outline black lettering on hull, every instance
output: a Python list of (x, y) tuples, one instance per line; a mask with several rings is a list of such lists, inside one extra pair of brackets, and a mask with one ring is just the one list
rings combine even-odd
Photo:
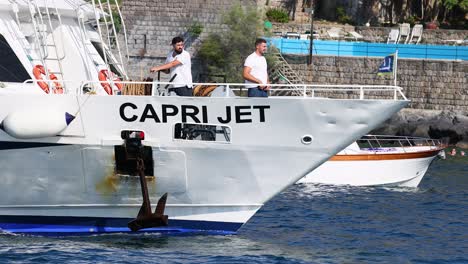
[(151, 104), (147, 104), (144, 110), (143, 111), (142, 116), (141, 114), (140, 122), (145, 122), (146, 119), (155, 119), (153, 120), (157, 123), (161, 123), (161, 122), (156, 112)]
[(224, 119), (221, 117), (219, 117), (217, 118), (218, 122), (223, 123), (221, 124), (226, 124), (231, 122), (231, 108), (228, 106), (226, 106), (226, 118)]
[(130, 117), (127, 117), (125, 114), (125, 108), (128, 107), (129, 107), (136, 110), (137, 108), (137, 106), (132, 103), (130, 103), (126, 102), (128, 103), (123, 103), (120, 107), (119, 112), (120, 116), (124, 121), (129, 122), (133, 122), (137, 120), (138, 118), (137, 114)]
[[(156, 123), (168, 123), (171, 116), (175, 118), (180, 117), (180, 120), (184, 123), (190, 122), (199, 123), (209, 123), (208, 106), (204, 105), (199, 107), (194, 105), (182, 105), (180, 106), (165, 104), (160, 105), (160, 109), (154, 107), (158, 105), (146, 104), (142, 112), (138, 111), (138, 106), (130, 102), (126, 102), (121, 105), (119, 109), (119, 114), (122, 120), (128, 122), (133, 122), (139, 120), (139, 122), (147, 122), (150, 118)], [(225, 106), (225, 114), (217, 116), (216, 121), (222, 124), (234, 123), (243, 123), (266, 122), (267, 118), (267, 109), (271, 109), (269, 105), (254, 105), (252, 106), (246, 105), (240, 106)], [(258, 120), (256, 114), (256, 110), (258, 110)], [(141, 112), (141, 116), (137, 114)]]

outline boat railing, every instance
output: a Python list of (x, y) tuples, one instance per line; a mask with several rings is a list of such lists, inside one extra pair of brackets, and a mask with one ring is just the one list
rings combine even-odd
[[(107, 70), (110, 71), (112, 67), (110, 66), (118, 66), (123, 74), (125, 79), (128, 79), (127, 73), (124, 66), (124, 62), (122, 52), (118, 38), (118, 30), (116, 26), (116, 21), (114, 20), (113, 9), (111, 5), (111, 0), (102, 1), (100, 0), (91, 0), (92, 5), (94, 9), (96, 28), (97, 29), (101, 44), (103, 45), (103, 49), (107, 49), (112, 55), (112, 51), (111, 49), (114, 42), (117, 54), (115, 58), (118, 62), (113, 62), (111, 58), (108, 58), (109, 55), (103, 52), (104, 61), (107, 66)], [(127, 53), (126, 58), (128, 63), (129, 56), (127, 42), (127, 37), (125, 23), (123, 22), (123, 33), (125, 41), (125, 49)], [(120, 19), (120, 21), (125, 21), (124, 20), (117, 0), (114, 0), (112, 4), (115, 5), (117, 11), (117, 15)], [(104, 40), (103, 35), (107, 38)]]
[[(267, 94), (271, 97), (296, 97), (300, 96), (314, 98), (347, 99), (379, 99), (408, 100), (403, 92), (401, 87), (396, 86), (374, 85), (330, 85), (308, 84), (269, 84), (270, 88)], [(129, 95), (140, 95), (163, 96), (171, 95), (171, 86), (180, 87), (186, 85), (166, 82), (114, 81), (110, 80), (108, 81), (89, 81), (83, 82), (78, 92), (80, 94), (92, 92), (96, 93), (95, 89), (99, 89), (99, 84), (111, 83), (115, 90), (114, 94)], [(221, 97), (247, 97), (248, 89), (248, 84), (242, 83), (193, 83), (194, 90), (211, 87), (210, 91), (217, 90), (214, 96)], [(128, 87), (134, 88), (135, 91), (139, 86), (140, 90), (137, 94), (132, 94)], [(117, 84), (124, 87), (120, 91), (116, 91)], [(142, 90), (146, 90), (145, 94)]]
[[(34, 43), (36, 44), (39, 57), (34, 64), (37, 64), (38, 60), (44, 68), (45, 75), (48, 80), (51, 76), (58, 75), (63, 78), (63, 69), (62, 60), (66, 57), (63, 36), (64, 35), (61, 16), (59, 10), (53, 2), (51, 7), (48, 1), (39, 3), (35, 0), (27, 1), (27, 2), (30, 19), (34, 30)], [(56, 28), (61, 31), (59, 35), (60, 37), (60, 41), (57, 40), (54, 32), (54, 21), (58, 21), (58, 25)], [(52, 72), (49, 68), (49, 64), (46, 62), (55, 62), (58, 66), (58, 71)], [(22, 44), (22, 48), (26, 51), (26, 54), (30, 55), (20, 38), (21, 34), (14, 34)], [(60, 54), (57, 42), (60, 44), (62, 54)], [(18, 28), (20, 25), (20, 19), (17, 17)], [(33, 61), (32, 57), (28, 56), (31, 62)], [(49, 37), (51, 41), (48, 41)], [(55, 58), (53, 55), (55, 52)]]
[(443, 140), (420, 137), (406, 136), (373, 135), (366, 135), (359, 139), (357, 142), (360, 148), (369, 151), (374, 151), (377, 153), (388, 151), (392, 151), (411, 152), (419, 147), (432, 150), (435, 150), (444, 148), (446, 144), (441, 141)]
[[(330, 99), (353, 99), (368, 100), (372, 99), (385, 100), (408, 100), (402, 91), (402, 88), (397, 86), (365, 85), (329, 85), (307, 84), (269, 84), (270, 88), (268, 92), (270, 98), (285, 97), (327, 98)], [(112, 95), (121, 95), (125, 96), (129, 95), (152, 96), (172, 96), (171, 86), (185, 86), (167, 82), (122, 81), (118, 80), (96, 81), (58, 80), (38, 80), (30, 79), (23, 82), (37, 84), (42, 82), (47, 84), (51, 88), (49, 93), (53, 94), (58, 83), (63, 89), (63, 93), (67, 94), (86, 95), (84, 94), (104, 96), (109, 95), (103, 91), (103, 86), (110, 85), (113, 91)], [(208, 96), (215, 97), (247, 97), (248, 89), (248, 84), (242, 83), (193, 83), (194, 91), (208, 88), (211, 92), (196, 94), (193, 96), (200, 97)], [(76, 87), (79, 89), (72, 89), (69, 87)], [(64, 83), (68, 83), (67, 87)]]

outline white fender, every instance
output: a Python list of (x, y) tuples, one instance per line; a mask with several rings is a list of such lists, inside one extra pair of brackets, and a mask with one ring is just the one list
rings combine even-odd
[(48, 137), (55, 136), (65, 129), (73, 120), (75, 117), (67, 112), (46, 110), (32, 110), (28, 111), (20, 111), (11, 113), (7, 115), (0, 125), (0, 129), (4, 131), (9, 135), (15, 138), (22, 139), (28, 139)]

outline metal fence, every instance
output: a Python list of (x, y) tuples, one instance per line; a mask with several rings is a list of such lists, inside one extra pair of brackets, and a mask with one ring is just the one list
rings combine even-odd
[[(398, 57), (403, 58), (428, 59), (459, 60), (468, 60), (468, 46), (428, 45), (430, 44), (395, 44), (377, 43), (363, 42), (320, 40), (313, 40), (313, 55), (343, 56), (376, 57), (384, 57), (398, 50)], [(286, 54), (304, 55), (309, 54), (309, 50), (310, 40), (277, 38), (269, 38), (267, 44), (273, 45), (280, 50), (281, 53)]]

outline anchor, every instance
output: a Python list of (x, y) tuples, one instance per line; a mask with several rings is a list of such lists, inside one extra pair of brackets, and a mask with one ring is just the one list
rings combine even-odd
[(142, 205), (136, 218), (128, 223), (127, 225), (131, 230), (135, 232), (142, 229), (163, 226), (168, 226), (168, 216), (164, 214), (168, 194), (166, 193), (159, 199), (154, 213), (152, 213), (151, 204), (149, 197), (145, 173), (145, 167), (143, 157), (143, 148), (140, 135), (134, 138), (130, 136), (125, 139), (125, 144), (127, 152), (127, 159), (136, 159), (136, 166), (139, 176), (143, 201)]

